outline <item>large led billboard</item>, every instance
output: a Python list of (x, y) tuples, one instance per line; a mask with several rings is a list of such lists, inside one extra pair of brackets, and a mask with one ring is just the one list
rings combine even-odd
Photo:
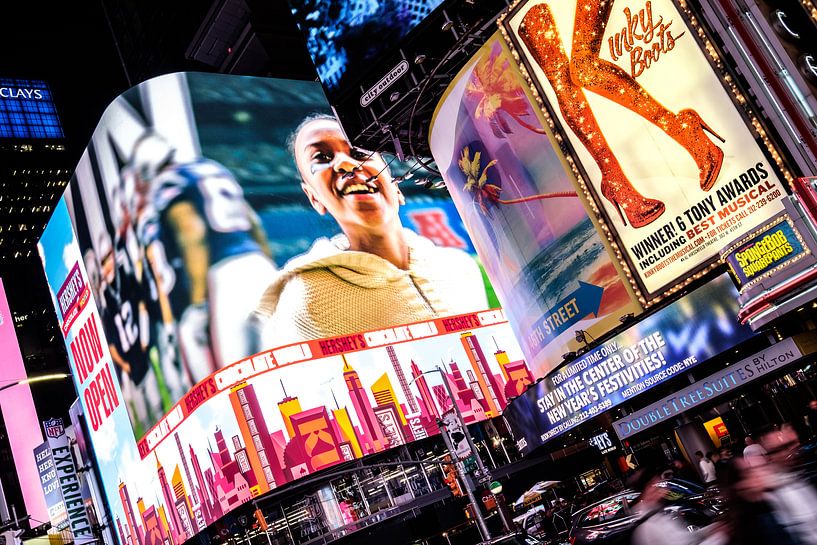
[(19, 138), (23, 139), (38, 138), (63, 138), (63, 132), (49, 86), (43, 81), (35, 80), (0, 78), (0, 138)]
[[(461, 412), (470, 423), (500, 414), (508, 399), (522, 392), (534, 378), (474, 254), (473, 247), (449, 198), (424, 192), (410, 179), (421, 176), (419, 169), (351, 146), (336, 123), (318, 83), (200, 74), (175, 74), (150, 80), (125, 93), (107, 109), (41, 239), (40, 249), (105, 489), (122, 544), (154, 539), (182, 542), (239, 505), (267, 491), (330, 466), (436, 434), (436, 418), (451, 406), (442, 381), (447, 379)], [(445, 375), (430, 372), (440, 365)]]
[(516, 330), (535, 375), (544, 376), (560, 363), (563, 354), (579, 348), (575, 333), (583, 331), (589, 341), (620, 325), (620, 317), (641, 312), (616, 266), (615, 256), (587, 213), (582, 195), (575, 190), (573, 174), (563, 160), (553, 134), (538, 111), (537, 104), (498, 33), (492, 37), (454, 79), (437, 108), (432, 122), (430, 144), (433, 156), (492, 281)]
[(772, 149), (759, 122), (754, 118), (731, 76), (722, 71), (722, 61), (686, 7), (682, 13), (671, 0), (587, 0), (517, 0), (502, 21), (504, 32), (542, 101), (541, 109), (563, 136), (581, 187), (601, 217), (611, 242), (617, 245), (633, 285), (646, 305), (657, 301), (716, 264), (716, 256), (723, 243), (760, 224), (780, 210), (785, 190), (780, 174), (787, 175), (777, 151)]
[(507, 407), (504, 415), (514, 433), (520, 451), (526, 454), (550, 440), (601, 413), (615, 407), (649, 389), (682, 374), (693, 367), (751, 337), (753, 331), (737, 322), (737, 293), (728, 275), (724, 274), (643, 320), (562, 367), (531, 387)]
[(347, 89), (359, 78), (369, 72), (373, 62), (392, 48), (437, 7), (441, 4), (443, 0), (372, 0), (365, 2), (352, 2), (341, 0), (289, 0), (293, 15), (306, 40), (308, 52), (312, 58), (321, 81), (331, 95), (340, 89)]

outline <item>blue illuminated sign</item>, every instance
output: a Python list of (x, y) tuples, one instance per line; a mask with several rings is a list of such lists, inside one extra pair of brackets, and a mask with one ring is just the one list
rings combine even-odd
[(0, 79), (0, 138), (64, 138), (63, 133), (49, 87), (45, 82), (36, 80), (10, 79)]
[(737, 293), (728, 275), (723, 275), (647, 318), (532, 386), (521, 396), (509, 404), (504, 413), (514, 433), (520, 451), (525, 454), (566, 431), (683, 372), (749, 338), (752, 334), (750, 329), (737, 323)]

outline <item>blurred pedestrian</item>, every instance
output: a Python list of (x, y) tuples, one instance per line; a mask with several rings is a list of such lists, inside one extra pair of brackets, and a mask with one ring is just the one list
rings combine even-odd
[(807, 428), (809, 431), (809, 438), (812, 439), (817, 438), (817, 400), (813, 399), (809, 402), (805, 417), (805, 421)]
[(698, 450), (695, 454), (698, 461), (698, 464), (702, 478), (705, 484), (710, 484), (716, 480), (716, 472), (715, 465), (710, 458), (711, 458), (712, 453), (709, 451), (705, 457), (702, 451)]
[(766, 499), (773, 508), (776, 518), (801, 545), (817, 545), (817, 494), (806, 478), (799, 474), (793, 462), (797, 459), (794, 455), (799, 444), (799, 440), (795, 431), (790, 425), (784, 424), (780, 429), (766, 434), (761, 439), (761, 444), (766, 449), (769, 464), (757, 467), (768, 468), (771, 477), (766, 486)]
[(774, 486), (774, 476), (770, 470), (770, 466), (763, 464), (752, 466), (744, 459), (735, 459), (727, 466), (722, 483), (722, 491), (726, 502), (727, 512), (725, 532), (728, 537), (726, 541), (727, 545), (753, 545), (757, 544), (794, 545), (799, 543), (797, 537), (780, 521), (774, 505), (769, 500), (768, 493)]
[(632, 545), (698, 545), (708, 536), (708, 532), (704, 531), (689, 532), (685, 524), (673, 518), (665, 509), (667, 502), (667, 488), (659, 485), (662, 480), (661, 471), (647, 468), (635, 473), (630, 485), (641, 494), (633, 509), (638, 519), (631, 538)]
[(751, 466), (764, 464), (767, 462), (766, 457), (766, 451), (763, 446), (756, 442), (755, 438), (751, 435), (747, 435), (744, 441), (746, 446), (743, 451), (743, 457), (747, 464)]
[(718, 453), (718, 458), (715, 463), (715, 467), (716, 475), (718, 481), (722, 480), (724, 473), (729, 465), (732, 458), (732, 450), (728, 447), (721, 447)]

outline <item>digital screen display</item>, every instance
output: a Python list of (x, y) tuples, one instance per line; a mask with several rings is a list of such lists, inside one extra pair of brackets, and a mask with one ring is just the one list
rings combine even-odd
[(360, 1), (338, 0), (289, 0), (292, 12), (301, 31), (306, 38), (307, 48), (317, 69), (321, 81), (330, 95), (354, 82), (358, 78), (372, 70), (374, 61), (384, 52), (389, 51), (418, 24), (441, 4), (443, 0), (376, 0)]
[[(123, 545), (151, 529), (159, 538), (181, 543), (249, 499), (332, 465), (389, 449), (437, 433), (437, 418), (452, 406), (442, 381), (447, 381), (467, 423), (500, 415), (509, 398), (522, 392), (534, 378), (450, 199), (420, 189), (408, 175), (424, 176), (419, 168), (352, 147), (344, 138), (318, 83), (202, 74), (176, 74), (152, 79), (123, 94), (107, 110), (38, 245), (68, 351), (88, 430)], [(366, 244), (373, 234), (390, 241), (390, 252)]]
[(787, 215), (783, 215), (779, 218), (771, 221), (746, 237), (725, 252), (724, 259), (737, 279), (741, 291), (749, 285), (755, 284), (810, 252), (796, 228)]
[(525, 81), (497, 31), (453, 80), (436, 110), (430, 133), (430, 149), (483, 263), (517, 332), (535, 376), (545, 376), (559, 364), (564, 353), (576, 349), (575, 332), (582, 330), (591, 338), (598, 338), (620, 324), (619, 317), (640, 312), (616, 268), (614, 255), (606, 248), (603, 236), (597, 231), (574, 184), (574, 178), (552, 138)]
[(55, 107), (49, 86), (44, 81), (32, 80), (0, 78), (0, 138), (19, 138), (23, 139), (54, 138), (63, 138), (64, 134)]
[(544, 102), (546, 111), (561, 130), (580, 166), (581, 184), (598, 209), (645, 303), (662, 297), (697, 271), (713, 266), (724, 243), (756, 227), (780, 211), (786, 191), (776, 168), (743, 116), (741, 101), (730, 89), (727, 76), (714, 70), (708, 52), (697, 42), (698, 31), (671, 0), (590, 0), (530, 0), (517, 4), (504, 22), (509, 38)]
[(571, 362), (531, 387), (520, 397), (509, 404), (504, 415), (511, 426), (521, 452), (527, 453), (570, 429), (674, 377), (753, 336), (750, 328), (737, 324), (737, 293), (728, 275), (725, 274), (650, 316), (624, 332)]

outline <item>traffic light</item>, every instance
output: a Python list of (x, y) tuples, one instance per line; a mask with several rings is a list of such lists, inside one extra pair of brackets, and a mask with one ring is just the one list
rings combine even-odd
[[(447, 464), (443, 466), (444, 478), (443, 480), (449, 488), (454, 496), (462, 496), (463, 494), (458, 480), (456, 468), (454, 464)], [(450, 457), (446, 457), (446, 461), (450, 461)]]
[(255, 518), (261, 531), (267, 532), (268, 528), (268, 525), (263, 513), (259, 507), (254, 513)]

